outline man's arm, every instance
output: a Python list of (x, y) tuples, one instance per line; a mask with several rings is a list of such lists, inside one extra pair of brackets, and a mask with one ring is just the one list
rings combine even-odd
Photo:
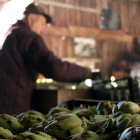
[(58, 58), (49, 50), (47, 48), (45, 45), (45, 44), (41, 37), (37, 36), (33, 41), (29, 47), (28, 49), (27, 56), (27, 62), (35, 69), (40, 73), (41, 73), (48, 78), (52, 78), (57, 81), (70, 82), (80, 82), (86, 79), (91, 77), (91, 72), (87, 69), (83, 67), (67, 62), (63, 62)]

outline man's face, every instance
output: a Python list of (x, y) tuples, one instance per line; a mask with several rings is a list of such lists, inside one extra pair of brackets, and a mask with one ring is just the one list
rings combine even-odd
[(46, 25), (46, 20), (44, 16), (42, 15), (31, 14), (29, 17), (29, 20), (28, 21), (30, 29), (38, 34), (44, 33), (43, 32)]

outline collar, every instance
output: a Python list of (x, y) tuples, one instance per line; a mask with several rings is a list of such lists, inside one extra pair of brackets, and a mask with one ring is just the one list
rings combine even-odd
[(19, 26), (17, 27), (22, 26), (29, 28), (30, 29), (24, 21), (20, 20), (19, 20), (14, 24), (13, 23), (12, 27)]

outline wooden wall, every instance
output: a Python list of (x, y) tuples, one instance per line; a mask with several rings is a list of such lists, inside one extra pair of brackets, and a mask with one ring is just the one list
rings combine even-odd
[[(97, 43), (96, 48), (96, 53), (95, 57), (100, 58), (102, 61), (96, 64), (96, 68), (100, 68), (104, 73), (110, 76), (112, 71), (112, 67), (115, 62), (123, 59), (123, 52), (127, 52), (127, 51), (131, 52), (133, 45), (133, 38), (140, 35), (140, 30), (140, 0), (50, 0), (42, 1), (42, 6), (48, 14), (52, 17), (54, 26), (47, 28), (43, 37), (48, 47), (53, 51), (55, 55), (61, 58), (66, 57), (74, 57), (74, 42), (73, 38), (76, 36), (85, 37), (95, 38)], [(117, 31), (110, 31), (104, 30), (99, 28), (99, 21), (101, 9), (109, 9), (117, 11), (121, 16), (121, 30)]]

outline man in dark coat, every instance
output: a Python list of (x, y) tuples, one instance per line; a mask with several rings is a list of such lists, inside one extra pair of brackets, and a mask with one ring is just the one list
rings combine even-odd
[(49, 16), (42, 12), (42, 9), (32, 3), (26, 7), (24, 14), (25, 16), (23, 20), (17, 21), (8, 32), (6, 39), (0, 52), (0, 113), (12, 114), (16, 115), (26, 111), (30, 110), (31, 102), (31, 94), (35, 86), (38, 73), (42, 73), (46, 78), (52, 78), (57, 81), (70, 82), (80, 82), (86, 79), (91, 77), (91, 72), (85, 68), (77, 65), (66, 62), (63, 62), (52, 53), (45, 45), (40, 35), (43, 31), (46, 24), (51, 22), (51, 18)]

